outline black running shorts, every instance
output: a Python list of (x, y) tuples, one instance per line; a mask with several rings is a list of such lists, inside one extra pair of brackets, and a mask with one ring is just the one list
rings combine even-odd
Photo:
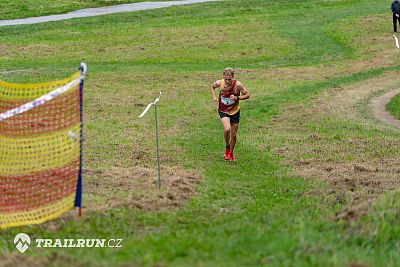
[(233, 115), (230, 115), (226, 113), (219, 111), (218, 110), (220, 118), (227, 117), (231, 118), (230, 119), (230, 122), (237, 123), (239, 123), (240, 117), (240, 109), (238, 112)]

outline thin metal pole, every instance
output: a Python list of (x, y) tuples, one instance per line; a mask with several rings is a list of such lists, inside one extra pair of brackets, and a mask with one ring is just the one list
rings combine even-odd
[(159, 146), (158, 130), (158, 126), (157, 111), (157, 104), (155, 104), (155, 116), (156, 132), (156, 139), (157, 155), (158, 171), (158, 188), (160, 191), (160, 163)]

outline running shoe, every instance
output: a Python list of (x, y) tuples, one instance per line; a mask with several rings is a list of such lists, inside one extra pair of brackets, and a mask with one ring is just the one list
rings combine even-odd
[(230, 158), (230, 148), (226, 148), (226, 150), (224, 154), (224, 160), (229, 160)]

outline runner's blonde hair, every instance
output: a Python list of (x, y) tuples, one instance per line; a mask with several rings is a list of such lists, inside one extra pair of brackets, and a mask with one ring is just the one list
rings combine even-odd
[(223, 74), (224, 76), (227, 75), (232, 75), (230, 76), (234, 77), (234, 69), (230, 67), (228, 67), (223, 70)]

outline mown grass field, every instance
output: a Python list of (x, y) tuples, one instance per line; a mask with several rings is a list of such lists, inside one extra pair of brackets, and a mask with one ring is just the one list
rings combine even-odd
[[(325, 1), (303, 0), (294, 4), (287, 1), (235, 0), (32, 25), (0, 28), (0, 79), (12, 82), (38, 82), (61, 78), (72, 73), (82, 61), (88, 64), (84, 109), (85, 127), (84, 162), (85, 176), (83, 200), (86, 206), (105, 205), (107, 209), (86, 211), (82, 220), (62, 218), (41, 226), (28, 226), (2, 230), (0, 237), (0, 265), (59, 266), (263, 266), (400, 266), (400, 256), (399, 131), (376, 121), (367, 103), (374, 97), (399, 86), (399, 53), (394, 47), (389, 4), (378, 1)], [(194, 173), (202, 178), (195, 188), (196, 194), (182, 205), (156, 210), (144, 211), (122, 200), (134, 194), (150, 194), (145, 188), (140, 192), (129, 192), (121, 185), (103, 186), (121, 173), (128, 174), (139, 168), (156, 169), (152, 113), (144, 119), (137, 118), (149, 101), (155, 98), (161, 89), (164, 95), (159, 105), (161, 151), (163, 170), (174, 169)], [(221, 78), (221, 70), (228, 66), (236, 68), (236, 76), (249, 90), (251, 99), (241, 103), (241, 123), (236, 151), (237, 162), (223, 162), (224, 147), (220, 122), (209, 92), (210, 83)], [(18, 232), (24, 232), (35, 238), (123, 238), (123, 248), (51, 249), (31, 248), (21, 256), (11, 243)], [(19, 9), (16, 2), (1, 4), (13, 17), (30, 16), (32, 12)], [(106, 205), (110, 194), (124, 205)], [(48, 3), (42, 12), (51, 12), (59, 5)]]
[(387, 105), (386, 107), (387, 111), (395, 117), (395, 118), (400, 119), (400, 95), (396, 95)]

